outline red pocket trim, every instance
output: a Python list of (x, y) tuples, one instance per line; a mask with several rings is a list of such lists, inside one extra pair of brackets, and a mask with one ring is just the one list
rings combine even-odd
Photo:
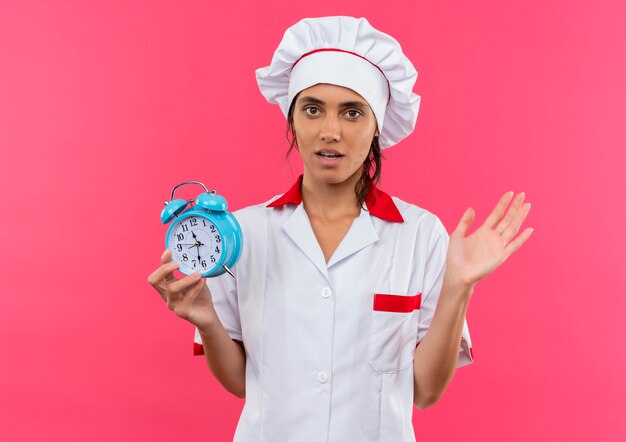
[(198, 355), (205, 355), (203, 345), (198, 343), (194, 342), (193, 354), (197, 356)]
[(417, 293), (416, 295), (408, 296), (389, 294), (374, 294), (374, 310), (377, 311), (408, 313), (420, 308), (421, 302), (421, 297), (422, 293)]

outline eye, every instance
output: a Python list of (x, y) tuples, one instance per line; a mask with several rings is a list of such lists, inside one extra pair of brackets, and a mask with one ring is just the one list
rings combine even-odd
[[(305, 113), (310, 116), (314, 116), (318, 114), (319, 110), (316, 107), (310, 106), (306, 107), (305, 106), (304, 111)], [(308, 112), (309, 110), (313, 110), (316, 111), (312, 113)]]
[(362, 114), (360, 111), (354, 109), (351, 109), (347, 111), (351, 119), (356, 119), (363, 115)]

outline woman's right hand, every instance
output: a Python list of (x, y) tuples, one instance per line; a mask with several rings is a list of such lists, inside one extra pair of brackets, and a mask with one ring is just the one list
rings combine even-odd
[(207, 328), (217, 320), (217, 315), (214, 309), (210, 291), (199, 273), (189, 275), (179, 280), (174, 277), (173, 271), (179, 268), (179, 263), (171, 261), (171, 251), (167, 250), (161, 256), (162, 265), (158, 268), (148, 277), (148, 281), (159, 293), (170, 309), (178, 316), (190, 322), (200, 329)]

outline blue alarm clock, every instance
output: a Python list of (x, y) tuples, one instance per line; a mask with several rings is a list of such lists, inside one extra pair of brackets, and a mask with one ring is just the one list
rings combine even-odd
[[(227, 209), (227, 200), (212, 189), (211, 193), (200, 181), (186, 181), (175, 186), (172, 191), (170, 201), (166, 201), (161, 216), (162, 224), (167, 224), (174, 220), (166, 233), (166, 248), (172, 252), (172, 260), (180, 262), (179, 270), (187, 275), (199, 270), (202, 277), (214, 277), (227, 272), (234, 277), (231, 269), (238, 261), (242, 252), (243, 238), (241, 227), (235, 217)], [(187, 208), (194, 200), (173, 199), (176, 189), (187, 184), (199, 184), (205, 191), (195, 199), (195, 204)]]

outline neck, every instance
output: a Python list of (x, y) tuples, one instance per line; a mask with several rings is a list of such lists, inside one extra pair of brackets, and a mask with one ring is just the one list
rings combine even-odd
[(355, 187), (361, 173), (360, 168), (357, 172), (343, 182), (337, 183), (326, 183), (317, 181), (305, 170), (301, 189), (303, 205), (307, 215), (328, 220), (334, 220), (348, 216), (355, 217), (359, 216), (361, 210), (357, 203), (357, 199), (355, 193)]

